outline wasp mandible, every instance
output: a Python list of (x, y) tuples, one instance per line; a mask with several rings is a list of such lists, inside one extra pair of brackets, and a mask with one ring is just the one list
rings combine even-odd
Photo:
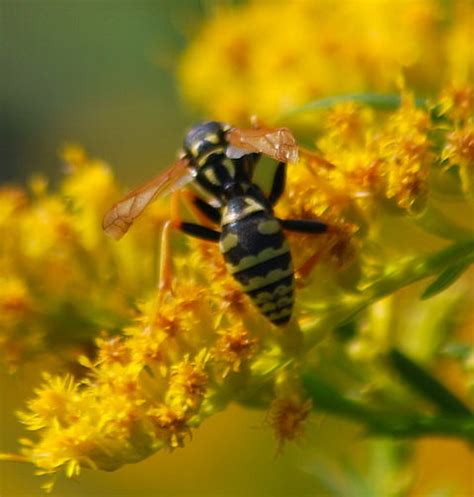
[[(273, 207), (284, 192), (287, 163), (295, 163), (298, 158), (298, 146), (290, 130), (286, 128), (262, 128), (240, 129), (221, 122), (210, 121), (196, 125), (187, 133), (178, 161), (143, 186), (131, 192), (113, 206), (105, 216), (103, 222), (104, 231), (115, 239), (120, 239), (150, 202), (159, 196), (182, 187), (193, 180), (212, 200), (208, 201), (194, 194), (191, 203), (199, 213), (214, 224), (220, 226), (219, 231), (199, 224), (174, 219), (173, 225), (188, 235), (218, 243), (228, 270), (261, 313), (275, 325), (286, 325), (290, 320), (294, 303), (294, 270), (288, 242), (284, 230), (307, 233), (324, 233), (329, 227), (325, 224), (315, 220), (279, 219), (274, 216)], [(278, 162), (268, 196), (253, 180), (254, 170), (262, 154)]]

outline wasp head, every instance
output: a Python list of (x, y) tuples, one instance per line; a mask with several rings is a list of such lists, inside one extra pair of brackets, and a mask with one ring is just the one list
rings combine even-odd
[(224, 154), (226, 149), (227, 143), (225, 137), (225, 133), (230, 129), (230, 125), (214, 121), (211, 121), (198, 124), (191, 128), (184, 139), (184, 151), (199, 167), (206, 163), (210, 156)]

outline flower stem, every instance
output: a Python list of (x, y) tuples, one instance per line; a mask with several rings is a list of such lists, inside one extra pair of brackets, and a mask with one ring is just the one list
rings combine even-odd
[(363, 290), (364, 294), (368, 295), (372, 302), (410, 284), (425, 278), (439, 273), (456, 262), (471, 257), (474, 252), (474, 237), (451, 245), (433, 254), (424, 257), (413, 259), (404, 264), (397, 264), (396, 268), (388, 272), (385, 277), (369, 285)]
[(419, 393), (438, 407), (443, 414), (455, 416), (472, 416), (473, 414), (469, 408), (434, 377), (427, 371), (400, 351), (396, 349), (392, 349), (389, 353), (389, 359), (392, 366), (400, 375), (403, 379)]
[(388, 412), (370, 407), (358, 401), (343, 396), (332, 386), (310, 373), (303, 373), (302, 378), (303, 384), (307, 392), (314, 402), (315, 409), (351, 419), (365, 424), (370, 435), (381, 435), (399, 438), (411, 438), (429, 435), (440, 435), (461, 438), (474, 444), (474, 416), (421, 415), (417, 416)]
[(316, 316), (301, 324), (305, 337), (306, 351), (318, 341), (322, 330), (332, 329), (351, 320), (361, 311), (378, 300), (406, 286), (423, 279), (440, 273), (455, 262), (459, 263), (464, 260), (471, 258), (474, 251), (474, 237), (453, 244), (439, 251), (426, 256), (413, 258), (405, 262), (399, 262), (387, 269), (385, 276), (374, 282), (360, 289), (359, 293), (346, 296), (335, 304), (324, 307), (313, 306), (309, 307)]
[[(289, 110), (280, 115), (278, 120), (283, 120), (289, 117), (299, 114), (332, 107), (340, 103), (351, 102), (362, 104), (381, 110), (393, 110), (398, 108), (401, 103), (401, 96), (396, 94), (362, 93), (354, 93), (350, 94), (344, 94), (323, 98), (317, 99), (295, 108)], [(417, 107), (427, 107), (426, 99), (418, 98), (414, 101)]]

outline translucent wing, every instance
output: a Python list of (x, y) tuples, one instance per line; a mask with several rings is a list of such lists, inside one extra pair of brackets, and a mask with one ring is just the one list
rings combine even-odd
[(294, 163), (298, 161), (298, 148), (295, 138), (288, 128), (256, 128), (249, 129), (231, 128), (226, 134), (226, 138), (229, 144), (226, 154), (229, 158), (239, 158), (248, 153), (262, 153), (278, 161)]
[(181, 159), (142, 186), (130, 192), (110, 209), (104, 217), (102, 225), (105, 232), (114, 239), (118, 240), (126, 233), (133, 222), (153, 200), (159, 196), (167, 193), (182, 186), (192, 180), (192, 175), (187, 166), (189, 163), (188, 159)]

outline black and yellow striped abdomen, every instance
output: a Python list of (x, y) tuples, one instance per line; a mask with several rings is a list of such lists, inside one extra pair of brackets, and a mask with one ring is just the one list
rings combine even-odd
[(222, 220), (220, 245), (228, 270), (241, 285), (242, 289), (265, 316), (273, 323), (277, 325), (284, 325), (290, 320), (294, 301), (294, 273), (289, 246), (280, 224), (267, 208), (251, 197), (243, 196), (231, 200), (224, 210)]

